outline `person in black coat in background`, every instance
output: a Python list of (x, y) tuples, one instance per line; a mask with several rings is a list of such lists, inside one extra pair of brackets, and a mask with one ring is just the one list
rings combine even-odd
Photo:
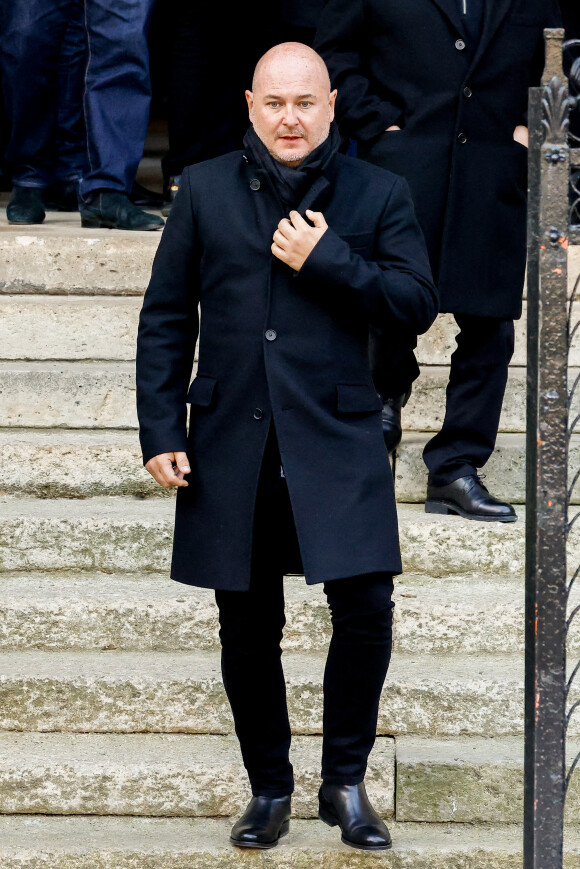
[[(304, 45), (288, 42), (269, 51), (259, 63), (247, 96), (252, 124), (240, 150), (186, 169), (157, 253), (140, 318), (137, 363), (137, 395), (144, 464), (161, 485), (178, 487), (171, 577), (182, 582), (215, 589), (220, 618), (223, 678), (254, 797), (231, 833), (232, 843), (244, 847), (270, 848), (287, 832), (294, 775), (288, 757), (290, 734), (280, 647), (284, 619), (283, 574), (304, 571), (308, 584), (324, 582), (334, 628), (324, 679), (324, 728), (320, 817), (341, 828), (343, 840), (354, 847), (375, 850), (390, 847), (389, 831), (370, 805), (363, 788), (367, 759), (375, 738), (379, 698), (390, 658), (393, 574), (401, 572), (393, 482), (381, 429), (381, 402), (372, 382), (367, 353), (370, 322), (393, 334), (425, 332), (436, 315), (437, 303), (427, 255), (406, 182), (387, 172), (337, 153), (338, 133), (331, 125), (335, 96), (321, 57)], [(201, 309), (198, 372), (189, 385), (199, 327), (198, 302)], [(189, 432), (186, 427), (186, 403), (191, 404)]]
[[(492, 497), (476, 475), (494, 450), (514, 337), (513, 320), (520, 317), (526, 255), (527, 98), (529, 85), (539, 84), (543, 65), (543, 28), (560, 25), (557, 0), (405, 0), (327, 0), (314, 45), (328, 64), (333, 86), (338, 87), (337, 117), (342, 132), (358, 141), (358, 157), (403, 175), (410, 184), (419, 220), (425, 235), (443, 312), (453, 312), (459, 329), (447, 390), (446, 413), (441, 431), (427, 443), (423, 456), (429, 471), (426, 511), (458, 514), (472, 519), (516, 521), (514, 508)], [(385, 439), (392, 450), (401, 438), (400, 413), (419, 371), (413, 352), (415, 342), (394, 342), (379, 334), (372, 348), (375, 382), (384, 399)]]

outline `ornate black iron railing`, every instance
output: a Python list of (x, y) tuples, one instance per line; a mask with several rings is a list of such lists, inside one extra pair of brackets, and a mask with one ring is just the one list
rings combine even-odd
[(528, 363), (526, 565), (526, 657), (524, 869), (560, 869), (563, 865), (565, 797), (580, 760), (580, 756), (566, 757), (567, 734), (580, 711), (579, 687), (580, 661), (567, 672), (566, 647), (574, 619), (580, 619), (580, 607), (570, 607), (571, 593), (580, 582), (580, 566), (567, 573), (567, 553), (580, 511), (569, 519), (569, 507), (580, 470), (568, 480), (568, 459), (571, 436), (580, 426), (580, 414), (574, 411), (580, 397), (580, 374), (568, 392), (569, 351), (580, 324), (574, 321), (574, 300), (580, 289), (580, 279), (568, 281), (572, 261), (570, 244), (580, 244), (580, 137), (577, 126), (580, 112), (580, 41), (565, 42), (563, 30), (546, 30), (546, 64), (542, 86), (530, 91), (529, 215), (528, 238)]

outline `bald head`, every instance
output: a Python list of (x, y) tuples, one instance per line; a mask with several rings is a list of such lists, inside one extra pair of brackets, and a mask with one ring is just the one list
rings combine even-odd
[(295, 42), (289, 42), (276, 45), (260, 58), (255, 68), (252, 83), (252, 90), (254, 94), (260, 87), (262, 79), (266, 79), (270, 76), (280, 74), (285, 77), (294, 73), (311, 74), (314, 78), (319, 78), (321, 86), (330, 94), (330, 80), (327, 68), (321, 56), (307, 45)]
[(290, 166), (297, 166), (319, 145), (328, 137), (330, 124), (334, 116), (335, 91), (331, 91), (328, 71), (321, 57), (309, 47), (300, 43), (283, 43), (272, 48), (261, 58), (255, 69), (251, 91), (246, 91), (250, 118), (257, 134), (275, 159)]

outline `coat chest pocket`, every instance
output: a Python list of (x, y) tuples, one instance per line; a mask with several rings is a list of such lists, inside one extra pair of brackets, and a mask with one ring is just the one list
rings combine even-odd
[(200, 407), (210, 407), (212, 403), (217, 384), (217, 379), (204, 375), (198, 374), (190, 385), (187, 395), (186, 402), (193, 406)]
[(339, 233), (341, 239), (346, 242), (353, 251), (359, 253), (371, 253), (374, 245), (374, 232), (344, 233)]
[(545, 21), (545, 15), (540, 8), (527, 10), (520, 5), (515, 9), (506, 17), (506, 23), (519, 26), (527, 26), (539, 28), (543, 28)]
[(343, 383), (336, 386), (336, 400), (337, 411), (342, 414), (365, 414), (374, 413), (382, 410), (382, 400), (374, 388), (366, 384), (347, 384)]

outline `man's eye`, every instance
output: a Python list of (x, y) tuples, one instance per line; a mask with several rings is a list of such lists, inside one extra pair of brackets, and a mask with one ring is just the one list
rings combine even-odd
[(275, 102), (270, 102), (270, 107), (275, 108), (277, 108), (279, 105), (279, 103)]
[(309, 102), (303, 102), (300, 104), (302, 108), (307, 108), (312, 104)]

